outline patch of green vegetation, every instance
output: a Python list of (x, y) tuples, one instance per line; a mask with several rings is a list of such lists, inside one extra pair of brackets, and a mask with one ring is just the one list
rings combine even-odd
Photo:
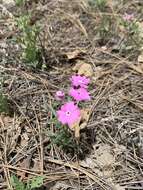
[(29, 15), (23, 15), (25, 16), (21, 16), (17, 19), (17, 23), (18, 27), (22, 33), (18, 39), (18, 40), (20, 44), (24, 50), (23, 54), (22, 55), (23, 59), (27, 62), (31, 64), (32, 64), (36, 65), (38, 62), (40, 53), (39, 49), (37, 45), (37, 40), (39, 33), (39, 28), (36, 24), (34, 25), (30, 25), (30, 20), (31, 16)]
[(107, 43), (110, 38), (114, 35), (116, 34), (114, 33), (113, 35), (113, 30), (112, 30), (114, 23), (114, 22), (111, 17), (112, 16), (102, 15), (100, 19), (100, 22), (98, 26), (97, 27), (97, 35), (100, 40), (100, 42), (101, 40), (103, 45)]
[(140, 50), (142, 47), (143, 39), (142, 34), (141, 36), (142, 31), (140, 31), (139, 23), (134, 18), (132, 21), (128, 21), (121, 19), (120, 23), (121, 25), (122, 26), (123, 26), (125, 34), (125, 38), (121, 44), (121, 51), (125, 53), (123, 54), (126, 54), (136, 50), (136, 51), (140, 51)]
[(25, 0), (15, 0), (16, 5), (18, 6), (22, 6), (25, 2)]
[(49, 149), (51, 145), (54, 144), (61, 148), (65, 153), (72, 153), (70, 154), (77, 152), (78, 148), (77, 144), (71, 130), (66, 126), (61, 125), (57, 119), (56, 111), (55, 111), (59, 105), (59, 103), (55, 102), (54, 103), (51, 109), (52, 114), (52, 118), (49, 120), (48, 125), (52, 125), (51, 124), (55, 126), (55, 132), (46, 131), (47, 136), (49, 137), (51, 142), (49, 146)]
[(6, 96), (3, 95), (1, 91), (0, 94), (0, 113), (7, 113), (8, 114), (9, 113), (8, 102)]
[(49, 136), (51, 141), (51, 145), (54, 144), (61, 148), (65, 153), (73, 153), (77, 151), (77, 147), (78, 148), (74, 138), (71, 132), (69, 131), (67, 126), (63, 127), (65, 126), (61, 126), (61, 124), (57, 123), (56, 126), (57, 131), (55, 133), (49, 134), (48, 132), (48, 136)]
[(30, 179), (27, 183), (24, 183), (17, 178), (17, 177), (13, 175), (10, 180), (12, 187), (16, 190), (32, 190), (32, 189), (41, 187), (43, 184), (44, 177), (40, 176)]
[(107, 0), (89, 0), (89, 4), (90, 6), (98, 9), (103, 12), (105, 9), (107, 4)]

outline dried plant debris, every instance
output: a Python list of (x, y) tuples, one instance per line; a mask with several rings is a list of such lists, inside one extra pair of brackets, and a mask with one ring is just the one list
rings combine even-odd
[[(27, 0), (21, 5), (16, 6), (15, 1), (10, 0), (8, 1), (0, 1), (0, 78), (2, 82), (2, 95), (0, 95), (0, 189), (12, 189), (11, 176), (17, 176), (19, 181), (25, 184), (30, 180), (37, 176), (45, 180), (37, 189), (42, 190), (46, 189), (55, 190), (61, 189), (74, 190), (92, 189), (107, 190), (112, 190), (143, 189), (143, 83), (142, 26), (142, 1), (111, 1), (103, 0), (99, 1), (55, 0), (41, 1), (33, 0), (31, 1)], [(63, 100), (57, 101), (54, 96), (59, 89), (69, 94), (70, 83), (69, 78), (73, 75), (81, 75), (90, 78), (91, 83), (89, 89), (91, 100), (86, 102), (82, 103), (81, 116), (77, 122), (70, 128), (67, 126), (62, 126), (57, 122), (56, 111), (60, 106), (64, 104)], [(40, 51), (42, 67), (37, 68), (27, 65), (21, 58), (22, 49), (17, 40), (22, 34), (18, 29), (14, 19), (27, 13), (31, 14), (31, 26), (36, 24), (41, 28), (38, 36), (38, 40), (36, 44)], [(73, 100), (71, 96), (66, 102)], [(66, 130), (66, 142), (64, 139)], [(66, 146), (60, 146), (64, 142)]]
[(80, 60), (77, 60), (77, 62), (75, 66), (73, 68), (73, 72), (74, 70), (77, 74), (81, 75), (85, 75), (87, 77), (91, 77), (93, 74), (93, 70), (91, 64), (85, 62)]

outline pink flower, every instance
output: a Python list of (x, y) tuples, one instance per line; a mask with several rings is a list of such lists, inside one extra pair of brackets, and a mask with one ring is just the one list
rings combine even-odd
[(72, 102), (69, 102), (65, 104), (62, 106), (61, 105), (61, 109), (57, 111), (58, 120), (63, 124), (68, 124), (69, 127), (77, 121), (80, 117), (80, 111), (77, 105), (73, 104), (75, 103), (71, 101)]
[(76, 87), (81, 86), (79, 87), (87, 88), (87, 86), (90, 82), (90, 79), (84, 76), (77, 75), (73, 75), (70, 79), (72, 83), (72, 85)]
[(57, 100), (62, 100), (65, 96), (64, 92), (62, 91), (57, 91), (55, 97)]
[(86, 89), (82, 88), (77, 89), (71, 88), (69, 92), (70, 97), (71, 96), (77, 101), (90, 100), (91, 99), (89, 93)]
[(129, 14), (125, 13), (123, 16), (123, 20), (126, 21), (132, 21), (134, 19), (134, 15), (133, 14)]

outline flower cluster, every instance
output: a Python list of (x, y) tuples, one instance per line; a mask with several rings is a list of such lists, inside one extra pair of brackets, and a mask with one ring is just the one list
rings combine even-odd
[(127, 22), (130, 22), (134, 20), (134, 14), (129, 14), (125, 13), (123, 16), (123, 20)]
[[(72, 84), (70, 89), (68, 93), (69, 96), (72, 97), (72, 101), (71, 101), (64, 103), (65, 104), (61, 106), (60, 110), (57, 111), (57, 115), (58, 119), (63, 125), (67, 124), (70, 127), (79, 119), (81, 114), (80, 112), (80, 108), (78, 107), (78, 103), (81, 101), (89, 101), (91, 98), (89, 93), (87, 89), (90, 82), (90, 79), (84, 76), (79, 75), (75, 75), (70, 78), (71, 84)], [(65, 93), (62, 91), (57, 91), (55, 96), (57, 100), (64, 100), (65, 96)]]

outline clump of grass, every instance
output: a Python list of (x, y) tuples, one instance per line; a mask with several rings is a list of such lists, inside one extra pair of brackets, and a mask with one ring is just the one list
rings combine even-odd
[(21, 56), (22, 61), (28, 65), (32, 66), (36, 68), (41, 69), (42, 67), (42, 49), (39, 45), (39, 38), (40, 28), (37, 23), (33, 23), (31, 22), (32, 18), (32, 15), (28, 9), (27, 11), (27, 0), (15, 0), (16, 5), (20, 8), (20, 10), (19, 8), (20, 13), (18, 17), (15, 17), (16, 24), (19, 31), (19, 35), (16, 39), (16, 41), (21, 47), (22, 51), (20, 56)]
[(51, 134), (48, 134), (48, 137), (49, 135), (51, 141), (51, 145), (54, 144), (61, 148), (65, 153), (69, 153), (74, 154), (76, 151), (77, 153), (77, 148), (78, 148), (75, 140), (72, 134), (68, 129), (69, 128), (61, 126), (61, 124), (57, 123), (55, 129), (56, 127), (56, 132)]
[[(55, 126), (55, 131), (53, 132), (50, 131), (46, 133), (49, 138), (51, 143), (50, 144), (48, 148), (49, 148), (49, 150), (52, 145), (56, 145), (58, 147), (66, 154), (71, 157), (75, 156), (80, 159), (84, 159), (86, 155), (90, 153), (91, 150), (90, 143), (85, 143), (86, 135), (86, 131), (87, 130), (83, 131), (83, 135), (82, 133), (81, 136), (79, 140), (76, 139), (74, 135), (73, 131), (70, 130), (67, 126), (63, 126), (57, 121), (54, 120), (53, 123)], [(88, 130), (87, 131), (88, 133)]]
[(115, 26), (114, 21), (114, 20), (111, 16), (105, 15), (101, 15), (99, 23), (96, 29), (97, 31), (97, 36), (99, 40), (99, 42), (101, 45), (105, 45), (115, 34), (115, 32), (113, 35), (113, 27)]
[(16, 5), (18, 6), (22, 6), (25, 2), (27, 0), (15, 0)]
[(45, 179), (41, 176), (35, 177), (27, 181), (29, 182), (25, 183), (24, 183), (18, 179), (15, 175), (12, 175), (10, 180), (12, 187), (16, 190), (30, 190), (41, 187), (43, 185), (43, 181)]
[(125, 20), (122, 18), (121, 19), (120, 24), (123, 28), (124, 32), (124, 39), (121, 44), (121, 51), (125, 53), (129, 53), (134, 50), (140, 50), (141, 46), (142, 48), (143, 39), (141, 35), (141, 33), (140, 29), (139, 24), (136, 20), (136, 18), (132, 19), (131, 21)]
[[(142, 46), (143, 40), (141, 33), (140, 26), (138, 21), (137, 23), (137, 19), (133, 13), (131, 14), (124, 13), (116, 15), (112, 14), (112, 11), (110, 6), (108, 5), (107, 0), (89, 0), (89, 4), (91, 8), (91, 12), (92, 11), (96, 12), (97, 20), (95, 28), (95, 30), (97, 38), (97, 43), (101, 46), (108, 44), (108, 46), (111, 45), (116, 45), (112, 48), (117, 51), (122, 55), (127, 55), (125, 54), (139, 52)], [(115, 44), (118, 39), (118, 44)], [(111, 14), (110, 12), (111, 9)]]
[(107, 3), (107, 0), (89, 0), (89, 5), (92, 7), (97, 9), (102, 12), (105, 11)]
[(89, 5), (91, 9), (96, 15), (97, 19), (96, 24), (94, 30), (95, 28), (95, 34), (97, 37), (97, 42), (102, 46), (109, 42), (112, 38), (118, 36), (118, 18), (117, 18), (109, 12), (111, 9), (108, 4), (107, 1), (108, 0), (89, 0)]
[(4, 77), (0, 78), (0, 114), (3, 113), (9, 114), (9, 110), (8, 101), (7, 97), (5, 96), (3, 90), (3, 86), (4, 78), (2, 78)]
[(21, 36), (18, 39), (19, 42), (22, 47), (23, 47), (24, 51), (22, 55), (22, 56), (26, 62), (34, 64), (36, 64), (38, 63), (39, 49), (37, 45), (37, 40), (39, 33), (39, 27), (36, 25), (30, 25), (30, 15), (23, 15), (25, 16), (21, 16), (17, 19), (17, 23), (18, 27), (22, 33), (21, 32)]
[(0, 113), (7, 113), (8, 114), (9, 112), (9, 108), (7, 99), (5, 95), (2, 94), (4, 93), (0, 92)]

